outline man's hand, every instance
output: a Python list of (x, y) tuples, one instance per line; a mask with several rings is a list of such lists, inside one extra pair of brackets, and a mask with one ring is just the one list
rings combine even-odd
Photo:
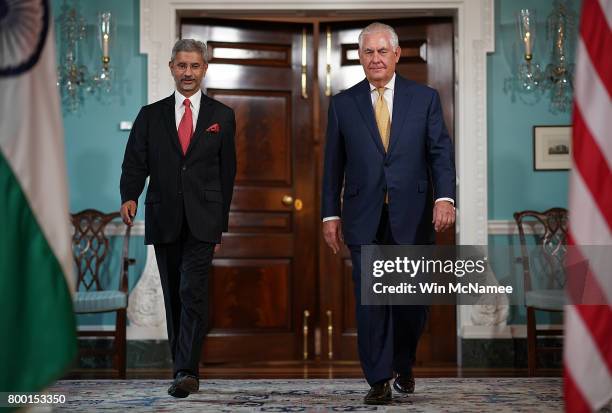
[(220, 249), (221, 248), (221, 244), (219, 243), (220, 244), (216, 244), (214, 248), (214, 253), (216, 254)]
[(133, 218), (135, 217), (137, 209), (137, 202), (129, 200), (131, 201), (127, 201), (121, 206), (120, 213), (123, 221), (126, 225), (131, 226), (133, 225)]
[(334, 219), (323, 222), (322, 229), (325, 241), (332, 250), (334, 254), (337, 254), (340, 250), (343, 240), (342, 232), (341, 227), (341, 219)]
[(433, 218), (432, 223), (434, 223), (434, 228), (436, 232), (441, 232), (447, 229), (453, 225), (455, 221), (455, 209), (452, 203), (448, 201), (440, 201), (435, 203), (433, 211)]

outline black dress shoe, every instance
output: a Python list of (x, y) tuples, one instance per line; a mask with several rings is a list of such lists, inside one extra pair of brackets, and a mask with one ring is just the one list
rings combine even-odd
[(172, 383), (172, 384), (168, 389), (168, 394), (176, 398), (185, 398), (190, 394), (189, 392), (178, 387), (176, 383)]
[(177, 373), (175, 380), (175, 383), (181, 388), (191, 393), (196, 393), (199, 389), (199, 381), (197, 377), (191, 374), (182, 371)]
[(397, 391), (401, 393), (414, 393), (415, 386), (415, 382), (414, 378), (412, 374), (398, 374), (395, 379), (393, 383), (393, 388)]
[(168, 394), (174, 397), (181, 398), (187, 397), (191, 393), (196, 393), (199, 389), (199, 382), (198, 378), (190, 374), (183, 372), (178, 372), (172, 384), (168, 390)]
[(390, 403), (392, 399), (392, 393), (391, 388), (388, 381), (383, 381), (385, 382), (374, 384), (367, 394), (364, 399), (364, 404), (375, 405), (384, 405)]

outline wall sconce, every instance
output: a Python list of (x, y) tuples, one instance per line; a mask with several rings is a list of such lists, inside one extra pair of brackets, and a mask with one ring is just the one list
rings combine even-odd
[(554, 9), (548, 18), (548, 37), (553, 40), (553, 44), (551, 60), (546, 69), (545, 74), (545, 87), (550, 90), (551, 108), (555, 111), (567, 112), (572, 108), (574, 64), (569, 62), (568, 55), (568, 40), (571, 41), (576, 38), (575, 24), (576, 20), (576, 15), (568, 4), (559, 0), (556, 0)]
[(538, 100), (547, 92), (550, 98), (550, 109), (552, 113), (567, 112), (571, 109), (573, 93), (573, 77), (574, 65), (568, 62), (568, 39), (575, 40), (575, 26), (576, 16), (566, 1), (555, 0), (552, 11), (547, 18), (547, 41), (552, 40), (552, 50), (550, 60), (544, 71), (535, 59), (536, 21), (536, 11), (532, 9), (521, 9), (517, 14), (517, 23), (518, 45), (521, 52), (520, 62), (515, 75), (505, 81), (504, 90), (517, 93), (522, 97), (530, 96)]
[(102, 54), (101, 61), (101, 68), (98, 74), (93, 77), (93, 81), (98, 89), (108, 93), (112, 88), (111, 78), (112, 72), (110, 65), (110, 53), (111, 39), (115, 38), (112, 28), (111, 12), (103, 12), (98, 14), (98, 38)]
[(71, 7), (64, 1), (57, 23), (60, 36), (60, 53), (58, 69), (58, 80), (57, 84), (61, 93), (63, 106), (70, 112), (76, 112), (82, 105), (86, 94), (98, 94), (111, 92), (112, 86), (112, 68), (110, 64), (110, 53), (111, 41), (114, 37), (114, 23), (109, 12), (99, 12), (97, 26), (101, 57), (101, 65), (90, 71), (87, 66), (81, 62), (80, 48), (83, 42), (87, 40), (87, 28), (84, 19), (78, 11), (78, 5), (75, 1)]
[(540, 86), (542, 79), (542, 72), (540, 66), (533, 61), (533, 53), (535, 48), (536, 30), (536, 13), (534, 9), (521, 9), (517, 14), (517, 31), (519, 38), (519, 47), (522, 51), (522, 61), (519, 65), (518, 72), (518, 79), (522, 88), (528, 92), (536, 91)]

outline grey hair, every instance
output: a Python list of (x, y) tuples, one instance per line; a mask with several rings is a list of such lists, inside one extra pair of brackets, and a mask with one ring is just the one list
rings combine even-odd
[(205, 43), (197, 40), (191, 39), (179, 39), (175, 44), (172, 50), (171, 58), (171, 62), (174, 61), (178, 52), (199, 52), (201, 55), (205, 63), (209, 62), (207, 61), (207, 47)]
[(394, 49), (398, 47), (399, 45), (398, 35), (392, 27), (386, 24), (378, 22), (374, 22), (365, 27), (360, 33), (358, 39), (359, 49), (362, 49), (363, 45), (363, 37), (366, 35), (377, 32), (386, 32), (390, 35), (391, 39), (391, 44)]

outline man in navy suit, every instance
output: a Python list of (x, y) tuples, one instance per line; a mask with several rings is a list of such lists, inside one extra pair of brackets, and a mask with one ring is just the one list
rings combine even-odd
[(389, 25), (374, 23), (365, 28), (359, 36), (359, 57), (367, 79), (332, 97), (328, 114), (322, 196), (323, 236), (335, 254), (344, 240), (351, 253), (358, 328), (358, 344), (361, 363), (366, 379), (371, 387), (364, 400), (368, 404), (387, 404), (392, 396), (389, 380), (395, 376), (393, 386), (397, 392), (410, 393), (414, 391), (413, 365), (419, 338), (426, 322), (428, 310), (427, 306), (366, 306), (360, 304), (361, 244), (434, 244), (434, 231), (443, 231), (453, 225), (455, 220), (454, 200), (456, 183), (453, 145), (443, 121), (440, 99), (437, 91), (394, 74), (401, 55), (397, 34)]

